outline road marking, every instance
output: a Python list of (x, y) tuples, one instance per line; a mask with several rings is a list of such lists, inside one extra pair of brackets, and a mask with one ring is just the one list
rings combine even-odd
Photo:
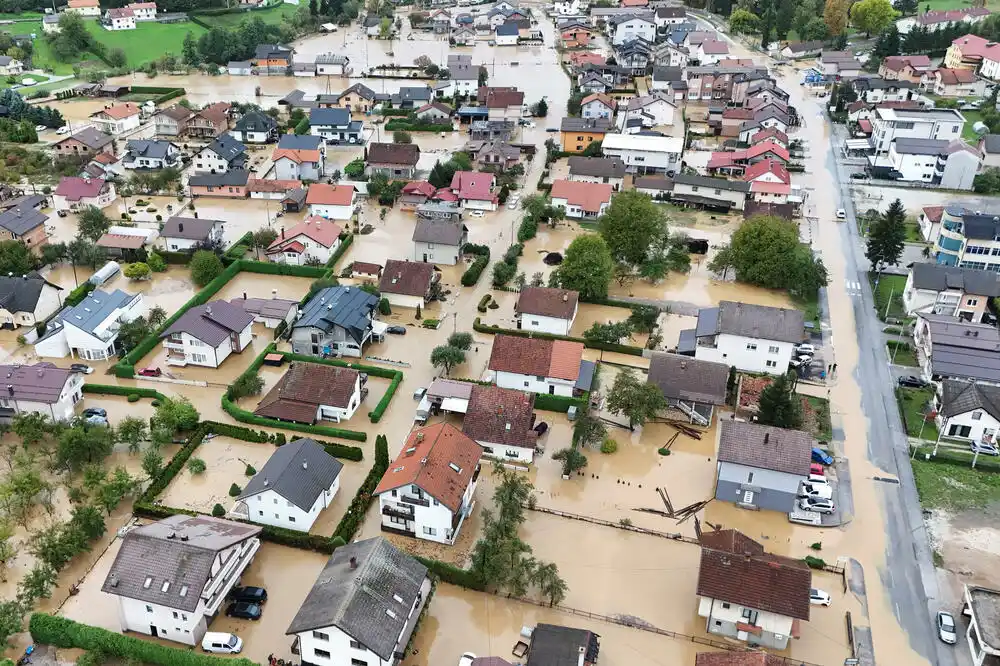
[(861, 290), (861, 286), (860, 282), (852, 280), (845, 280), (845, 288), (849, 294), (855, 295), (860, 294)]

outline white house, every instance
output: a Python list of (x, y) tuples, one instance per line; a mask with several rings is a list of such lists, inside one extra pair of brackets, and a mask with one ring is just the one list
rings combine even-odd
[(44, 34), (58, 34), (61, 30), (59, 27), (59, 21), (60, 15), (56, 14), (48, 14), (42, 17), (42, 28)]
[(360, 357), (364, 346), (375, 334), (375, 322), (374, 315), (380, 299), (358, 287), (334, 286), (318, 291), (303, 307), (300, 315), (292, 325), (291, 341), (293, 353), (316, 356), (323, 356), (333, 354), (340, 356)]
[(14, 415), (26, 413), (37, 413), (45, 415), (54, 421), (66, 421), (74, 418), (76, 404), (82, 400), (83, 375), (59, 368), (46, 361), (32, 365), (0, 365), (0, 377), (5, 385), (0, 391), (0, 421), (9, 423)]
[(120, 162), (123, 169), (156, 170), (171, 167), (180, 166), (180, 150), (177, 145), (169, 141), (161, 140), (131, 139), (127, 141), (127, 152)]
[(695, 353), (696, 359), (719, 362), (746, 372), (782, 374), (787, 371), (795, 346), (804, 340), (804, 318), (802, 311), (727, 301), (720, 301), (718, 308), (704, 308), (699, 311), (696, 332), (697, 342)]
[(495, 386), (473, 385), (463, 419), (462, 432), (483, 447), (483, 454), (488, 457), (510, 462), (531, 463), (536, 451), (538, 433), (534, 430), (535, 422), (534, 406), (535, 394), (526, 391), (502, 388)]
[(340, 246), (342, 229), (340, 225), (323, 217), (312, 216), (286, 231), (283, 226), (278, 238), (266, 249), (267, 258), (273, 262), (297, 265), (303, 265), (315, 263), (325, 264)]
[(319, 421), (341, 422), (351, 419), (369, 392), (364, 386), (368, 377), (351, 368), (305, 363), (293, 363), (282, 377), (260, 402), (254, 413), (259, 416), (281, 420), (312, 425)]
[(705, 629), (709, 633), (776, 650), (785, 650), (799, 622), (807, 622), (810, 617), (811, 570), (803, 561), (766, 553), (763, 546), (740, 532), (729, 529), (703, 533), (701, 538), (702, 548), (696, 591), (698, 598), (698, 615), (705, 619)]
[(158, 8), (155, 2), (133, 2), (125, 6), (133, 12), (136, 21), (156, 21)]
[(636, 133), (645, 128), (673, 125), (676, 106), (671, 100), (669, 94), (655, 90), (652, 94), (631, 98), (619, 111), (616, 121), (620, 131), (631, 133)]
[(324, 450), (316, 441), (309, 438), (301, 438), (276, 448), (264, 465), (245, 486), (229, 516), (251, 522), (304, 532), (308, 532), (321, 512), (330, 506), (340, 487), (340, 475), (343, 464)]
[(118, 330), (123, 322), (132, 321), (143, 314), (144, 308), (142, 294), (129, 294), (120, 290), (109, 293), (96, 288), (78, 304), (62, 312), (48, 324), (46, 331), (34, 344), (37, 356), (64, 358), (68, 356), (88, 360), (105, 360), (111, 358), (119, 351), (116, 347)]
[(309, 114), (310, 135), (322, 137), (326, 144), (330, 145), (345, 144), (361, 144), (363, 140), (362, 136), (363, 124), (361, 120), (356, 121), (352, 120), (350, 111), (345, 108), (335, 107), (311, 109)]
[(103, 25), (106, 29), (114, 31), (123, 30), (134, 30), (136, 27), (136, 19), (132, 10), (127, 7), (109, 8), (105, 13), (103, 21)]
[(651, 14), (644, 13), (621, 16), (613, 19), (613, 28), (612, 45), (617, 46), (634, 39), (642, 39), (651, 44), (656, 42), (656, 24)]
[(579, 292), (556, 288), (526, 287), (520, 291), (515, 307), (515, 317), (518, 329), (561, 335), (569, 335), (578, 310)]
[(137, 526), (127, 532), (102, 587), (102, 592), (118, 597), (118, 614), (121, 629), (189, 645), (200, 645), (209, 623), (220, 611), (230, 591), (238, 582), (260, 547), (260, 527), (206, 516), (175, 515), (151, 524)]
[(214, 245), (222, 242), (224, 227), (223, 221), (204, 218), (191, 218), (175, 216), (165, 221), (160, 234), (165, 248), (170, 251), (182, 251), (193, 250), (210, 245)]
[(581, 103), (581, 117), (586, 118), (601, 118), (610, 119), (614, 116), (617, 105), (616, 101), (609, 96), (602, 93), (593, 93), (584, 98)]
[(374, 492), (378, 497), (383, 530), (449, 545), (454, 543), (466, 518), (470, 515), (474, 507), (473, 499), (480, 470), (479, 460), (483, 454), (482, 447), (450, 423), (440, 423), (410, 432), (402, 451), (389, 466)]
[(24, 71), (24, 65), (23, 61), (4, 55), (6, 56), (0, 56), (0, 75), (10, 76), (13, 75), (21, 75)]
[(718, 64), (720, 60), (727, 58), (729, 54), (728, 44), (724, 41), (716, 39), (706, 39), (690, 47), (690, 58), (699, 62), (700, 66), (709, 66)]
[(468, 240), (468, 229), (461, 221), (418, 219), (412, 237), (414, 245), (414, 261), (428, 262), (449, 265), (455, 265), (459, 263), (461, 255), (461, 248)]
[(812, 450), (816, 443), (812, 435), (803, 431), (762, 425), (739, 420), (723, 419), (720, 423), (715, 496), (715, 500), (734, 503), (739, 507), (754, 510), (769, 510), (788, 514), (795, 510), (801, 482), (807, 479), (810, 472)]
[(400, 661), (399, 655), (403, 654), (431, 592), (431, 583), (426, 567), (382, 538), (378, 537), (338, 547), (330, 558), (287, 629), (286, 634), (295, 636), (294, 649), (302, 662), (314, 666), (392, 666)]
[(580, 0), (556, 0), (553, 6), (554, 11), (557, 15), (564, 16), (573, 16), (581, 14), (581, 5)]
[(879, 167), (888, 166), (900, 173), (899, 180), (932, 184), (944, 188), (970, 191), (973, 187), (973, 182), (982, 162), (981, 156), (977, 150), (960, 139), (945, 140), (939, 139), (898, 138), (889, 144), (889, 154), (869, 156), (869, 163)]
[(254, 317), (238, 306), (225, 301), (218, 300), (201, 305), (191, 307), (163, 332), (160, 336), (168, 353), (167, 364), (180, 366), (195, 365), (218, 368), (227, 357), (234, 353), (242, 352), (252, 341), (252, 326)]
[(883, 153), (888, 151), (892, 142), (898, 138), (937, 139), (950, 141), (961, 137), (965, 123), (965, 118), (959, 111), (952, 109), (900, 109), (879, 107), (875, 109), (872, 119), (872, 132), (871, 142), (876, 151)]
[(553, 182), (551, 190), (552, 207), (561, 208), (565, 211), (566, 217), (574, 219), (591, 219), (599, 217), (607, 210), (614, 192), (613, 186), (609, 184), (559, 179)]
[(388, 260), (379, 283), (379, 291), (393, 306), (413, 308), (424, 305), (428, 298), (432, 284), (438, 279), (433, 264), (414, 261), (415, 262), (392, 260)]
[(496, 335), (494, 341), (488, 368), (495, 374), (494, 383), (499, 387), (544, 394), (572, 397), (581, 377), (582, 357), (584, 347), (582, 343), (562, 340), (552, 340), (504, 335)]
[(639, 175), (655, 173), (671, 173), (680, 171), (680, 159), (684, 145), (684, 137), (667, 137), (618, 134), (605, 134), (602, 144), (602, 153), (607, 157), (618, 157), (625, 163), (627, 172)]
[(117, 137), (131, 132), (139, 128), (141, 119), (140, 107), (136, 104), (131, 102), (127, 102), (110, 105), (90, 116), (90, 121), (97, 129), (107, 134)]
[(76, 13), (82, 16), (100, 16), (100, 12), (99, 0), (70, 0), (63, 11), (67, 13)]
[(245, 145), (228, 134), (221, 134), (197, 154), (194, 161), (194, 172), (199, 173), (226, 173), (231, 169), (243, 169), (247, 160), (247, 149)]
[(456, 196), (464, 208), (487, 211), (495, 211), (498, 207), (498, 195), (493, 192), (496, 182), (496, 178), (494, 174), (488, 172), (472, 171), (458, 171), (454, 173), (450, 188)]
[(307, 180), (316, 181), (320, 180), (325, 172), (325, 163), (326, 147), (322, 137), (307, 135), (284, 134), (280, 138), (277, 145), (272, 154), (272, 159), (274, 166), (275, 178), (282, 180)]
[(310, 215), (335, 220), (349, 220), (353, 216), (356, 191), (353, 185), (332, 185), (324, 183), (313, 183), (309, 185), (305, 202), (308, 206)]
[(941, 385), (940, 395), (936, 397), (936, 422), (940, 436), (995, 445), (1000, 427), (1000, 386), (964, 380), (944, 379)]
[(989, 311), (988, 304), (991, 300), (1000, 296), (1000, 274), (994, 271), (958, 267), (941, 264), (917, 262), (912, 265), (903, 293), (903, 303), (907, 313), (926, 312), (953, 317), (979, 324)]
[(618, 158), (602, 157), (570, 156), (568, 160), (569, 172), (569, 180), (574, 181), (610, 184), (615, 191), (619, 191), (623, 184), (626, 171), (624, 162)]
[(34, 272), (23, 276), (0, 276), (0, 328), (13, 329), (20, 327), (32, 327), (46, 319), (62, 305), (61, 287), (46, 280)]
[(76, 211), (92, 206), (99, 208), (103, 208), (111, 204), (116, 196), (115, 185), (100, 178), (62, 177), (53, 195), (53, 206), (56, 211)]
[(513, 22), (506, 22), (496, 27), (494, 35), (494, 42), (496, 46), (517, 46), (519, 35), (519, 28), (517, 24)]
[(277, 141), (277, 121), (269, 115), (254, 110), (246, 113), (238, 119), (230, 133), (237, 140), (245, 143), (262, 144)]

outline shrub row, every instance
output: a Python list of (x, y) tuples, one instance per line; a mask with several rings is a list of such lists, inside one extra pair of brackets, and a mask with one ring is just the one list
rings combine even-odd
[(237, 242), (222, 254), (222, 261), (227, 264), (243, 258), (253, 244), (253, 233), (248, 231), (240, 238), (236, 241)]
[(588, 348), (620, 353), (636, 356), (642, 356), (644, 348), (619, 344), (588, 341), (582, 338), (545, 333), (520, 329), (506, 329), (495, 325), (491, 326), (482, 324), (479, 317), (476, 317), (473, 324), (473, 329), (478, 332), (490, 334), (501, 334), (551, 340), (565, 340), (583, 343)]
[(486, 313), (492, 296), (487, 293), (482, 298), (479, 302), (477, 306), (477, 310), (481, 313)]
[(417, 560), (427, 567), (429, 571), (441, 581), (475, 591), (485, 591), (487, 584), (478, 576), (470, 571), (445, 562), (414, 555)]
[(137, 395), (141, 397), (153, 399), (166, 400), (166, 396), (155, 390), (147, 388), (86, 383), (81, 389), (85, 393), (126, 396)]
[[(234, 418), (241, 422), (264, 426), (356, 441), (366, 441), (367, 433), (346, 429), (289, 422), (259, 416), (241, 408), (232, 402), (227, 396), (223, 395), (221, 399), (223, 409)], [(350, 460), (361, 460), (363, 456), (362, 450), (357, 447), (344, 445), (339, 456)]]
[(157, 254), (161, 256), (167, 264), (176, 265), (187, 265), (192, 257), (192, 253), (188, 252), (161, 250), (157, 249)]
[(130, 92), (138, 94), (159, 94), (159, 97), (152, 100), (157, 105), (185, 95), (187, 91), (183, 88), (162, 87), (154, 86), (131, 86)]
[(388, 388), (374, 409), (369, 414), (370, 421), (373, 423), (378, 423), (391, 401), (397, 389), (403, 378), (403, 372), (398, 372), (392, 379)]
[(185, 445), (179, 450), (151, 483), (135, 503), (136, 507), (142, 504), (151, 504), (160, 493), (164, 491), (172, 480), (180, 471), (203, 440), (204, 436), (209, 432), (210, 424), (204, 421), (194, 431)]
[(62, 648), (78, 648), (95, 651), (127, 661), (132, 661), (159, 666), (256, 666), (254, 662), (245, 658), (217, 657), (187, 648), (173, 647), (83, 624), (64, 618), (38, 612), (31, 615), (29, 623), (29, 630), (35, 643), (51, 645)]
[(387, 122), (384, 127), (386, 131), (392, 131), (429, 132), (450, 132), (454, 131), (454, 126), (450, 123), (446, 124), (438, 123), (412, 122), (396, 118)]
[[(392, 379), (397, 377), (402, 378), (403, 373), (399, 370), (344, 361), (339, 359), (326, 359), (289, 352), (280, 351), (282, 352), (275, 352), (284, 356), (286, 360), (317, 364), (351, 368), (380, 378)], [(275, 353), (273, 349), (271, 353)]]
[(337, 249), (328, 260), (325, 265), (328, 268), (334, 268), (339, 261), (353, 243), (353, 234), (343, 234), (341, 237), (341, 243)]
[(70, 292), (64, 300), (64, 305), (69, 306), (75, 306), (84, 300), (96, 287), (95, 285), (88, 281), (85, 281)]
[(463, 274), (461, 278), (461, 284), (464, 286), (472, 286), (476, 284), (489, 263), (489, 256), (478, 256), (475, 260)]
[(387, 438), (383, 435), (376, 436), (374, 460), (372, 467), (331, 537), (335, 539), (339, 537), (345, 543), (350, 543), (361, 524), (373, 498), (373, 493), (382, 477), (388, 469), (389, 464), (388, 443)]
[(517, 240), (519, 243), (523, 243), (535, 237), (537, 233), (538, 222), (531, 216), (525, 216), (519, 226), (517, 234)]
[(580, 410), (585, 409), (587, 403), (585, 398), (574, 398), (570, 397), (545, 394), (537, 394), (535, 398), (535, 408), (541, 410), (551, 411), (564, 413), (568, 411), (571, 406), (575, 406)]

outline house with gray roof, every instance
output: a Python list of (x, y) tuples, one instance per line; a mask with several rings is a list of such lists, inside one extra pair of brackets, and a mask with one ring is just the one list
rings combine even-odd
[(809, 475), (814, 438), (806, 432), (726, 419), (720, 422), (720, 434), (717, 461), (717, 484), (715, 498), (721, 501), (735, 503), (743, 508), (771, 510), (788, 513), (794, 510), (800, 485)]
[(66, 358), (71, 357), (83, 360), (104, 360), (114, 357), (120, 350), (117, 345), (117, 336), (122, 323), (131, 321), (144, 314), (145, 308), (141, 294), (130, 294), (118, 289), (109, 293), (96, 288), (78, 304), (64, 309), (47, 325), (45, 333), (35, 343), (35, 352), (40, 357)]
[(935, 398), (934, 411), (936, 415), (935, 421), (941, 436), (985, 444), (996, 445), (998, 433), (1000, 429), (1000, 386), (968, 380), (944, 379)]
[[(647, 383), (654, 385), (663, 393), (669, 407), (679, 410), (693, 423), (704, 426), (711, 425), (715, 407), (724, 405), (726, 400), (729, 371), (729, 366), (722, 363), (700, 360), (681, 353), (654, 353), (651, 358), (647, 379)], [(681, 345), (684, 339), (682, 334)]]
[(102, 586), (102, 592), (117, 597), (119, 622), (122, 632), (130, 631), (194, 646), (200, 645), (210, 623), (221, 610), (232, 588), (236, 586), (260, 547), (261, 527), (202, 515), (195, 516), (177, 515), (146, 525), (137, 526), (127, 532)]
[(324, 448), (313, 439), (301, 438), (277, 448), (264, 465), (245, 486), (230, 514), (232, 518), (304, 532), (308, 532), (321, 512), (329, 507), (339, 489), (342, 463), (326, 452)]
[(220, 220), (175, 216), (165, 221), (160, 233), (165, 248), (170, 251), (192, 251), (199, 248), (211, 246), (221, 242), (225, 224)]
[(192, 307), (186, 311), (160, 335), (168, 354), (166, 360), (168, 365), (184, 366), (195, 365), (216, 368), (231, 354), (241, 352), (252, 343), (252, 325), (255, 317), (238, 305), (227, 301), (217, 300), (205, 304)]
[(48, 219), (48, 215), (42, 213), (39, 206), (32, 205), (28, 197), (23, 197), (25, 204), (9, 206), (4, 204), (5, 209), (0, 214), (0, 238), (18, 240), (25, 244), (30, 248), (36, 249), (41, 247), (47, 243), (47, 235), (44, 229), (45, 223)]
[(993, 271), (957, 267), (933, 263), (914, 263), (911, 268), (903, 293), (903, 303), (907, 313), (911, 315), (921, 311), (950, 317), (981, 324), (989, 313), (988, 304), (991, 299), (1000, 296), (1000, 274)]
[(375, 336), (379, 336), (386, 326), (374, 318), (379, 299), (373, 295), (357, 287), (337, 286), (324, 289), (316, 293), (301, 310), (301, 315), (292, 326), (291, 341), (293, 353), (322, 357), (333, 355), (361, 357), (364, 346)]
[(194, 172), (199, 173), (219, 174), (226, 173), (232, 169), (244, 169), (247, 161), (247, 147), (231, 135), (223, 133), (216, 138), (196, 155), (194, 162)]
[(924, 377), (934, 380), (951, 379), (976, 380), (982, 383), (1000, 385), (1000, 332), (993, 325), (973, 323), (957, 320), (953, 317), (928, 313), (917, 313), (917, 321), (913, 333), (918, 355)]
[(330, 664), (366, 663), (393, 666), (400, 662), (431, 590), (431, 583), (425, 566), (380, 536), (337, 548), (318, 577), (285, 633), (296, 636), (293, 651), (300, 655), (303, 663)]
[(412, 237), (414, 245), (414, 261), (430, 262), (448, 265), (455, 265), (459, 262), (461, 255), (461, 248), (468, 240), (468, 228), (460, 221), (435, 220), (420, 218), (416, 223)]
[(62, 298), (60, 294), (62, 287), (47, 281), (35, 271), (23, 276), (0, 276), (0, 329), (14, 329), (18, 327), (34, 327), (37, 323), (46, 319), (60, 307)]
[(742, 371), (773, 374), (783, 374), (787, 371), (795, 346), (804, 341), (804, 318), (802, 311), (728, 301), (721, 301), (716, 308), (704, 308), (699, 311), (695, 334), (694, 355), (696, 359), (722, 363)]
[(180, 161), (180, 150), (177, 145), (169, 141), (159, 140), (134, 139), (127, 142), (127, 151), (122, 161), (122, 165), (125, 169), (142, 170), (155, 170), (178, 166)]
[(327, 107), (325, 108), (312, 108), (309, 113), (310, 131), (312, 135), (322, 137), (328, 145), (349, 144), (360, 144), (364, 141), (362, 137), (363, 123), (359, 120), (351, 120), (351, 113), (348, 109), (339, 107)]
[(568, 180), (573, 181), (610, 184), (616, 192), (621, 189), (626, 171), (626, 165), (622, 159), (617, 157), (598, 157), (570, 156), (568, 160), (569, 176)]

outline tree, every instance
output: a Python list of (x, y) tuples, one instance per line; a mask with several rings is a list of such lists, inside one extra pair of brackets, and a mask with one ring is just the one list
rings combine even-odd
[(118, 424), (117, 433), (119, 441), (127, 445), (129, 453), (136, 453), (140, 450), (142, 442), (148, 439), (149, 434), (146, 420), (135, 416), (127, 416)]
[(196, 67), (200, 64), (201, 60), (200, 54), (198, 50), (198, 43), (192, 32), (187, 32), (182, 43), (182, 56), (184, 63), (190, 67)]
[(663, 394), (657, 386), (640, 381), (631, 369), (623, 369), (616, 377), (612, 387), (607, 397), (607, 407), (610, 412), (628, 417), (630, 429), (642, 425), (666, 407), (666, 401)]
[(630, 339), (632, 335), (632, 325), (627, 321), (611, 322), (606, 323), (594, 322), (583, 334), (583, 338), (589, 342), (595, 342), (607, 344), (619, 344), (622, 339)]
[(823, 12), (823, 19), (831, 35), (839, 35), (843, 34), (847, 26), (848, 16), (851, 0), (825, 0)]
[(880, 61), (888, 57), (902, 54), (902, 40), (896, 24), (892, 24), (879, 34), (873, 49), (872, 56)]
[(0, 274), (5, 276), (11, 274), (15, 276), (21, 276), (27, 274), (35, 268), (35, 259), (31, 252), (25, 244), (17, 240), (5, 240), (0, 242)]
[(824, 19), (819, 16), (814, 16), (804, 25), (800, 35), (804, 41), (819, 40), (826, 39), (829, 35), (829, 29)]
[(619, 192), (612, 200), (605, 212), (598, 220), (599, 231), (601, 236), (607, 244), (613, 259), (635, 265), (642, 263), (646, 258), (652, 246), (657, 245), (667, 233), (667, 223), (661, 208), (656, 205), (649, 196), (637, 190)]
[(52, 425), (46, 414), (34, 412), (23, 412), (14, 416), (11, 423), (11, 429), (20, 438), (25, 449), (30, 449), (46, 440), (52, 430)]
[(195, 252), (190, 261), (190, 268), (192, 280), (198, 287), (203, 287), (220, 275), (224, 269), (221, 261), (215, 253), (207, 250), (200, 250)]
[(775, 380), (761, 391), (758, 404), (757, 422), (763, 425), (794, 429), (800, 427), (802, 423), (801, 407), (794, 393), (794, 387), (787, 375), (783, 374), (775, 378)]
[(994, 167), (985, 167), (982, 172), (974, 177), (973, 186), (974, 191), (981, 194), (991, 194), (1000, 192), (1000, 168)]
[(567, 477), (586, 466), (588, 461), (586, 456), (574, 447), (567, 447), (558, 451), (553, 454), (553, 459), (562, 461), (562, 475)]
[(531, 109), (534, 116), (542, 118), (547, 117), (548, 109), (548, 105), (546, 100), (542, 97)]
[(631, 307), (631, 314), (627, 321), (632, 327), (635, 332), (642, 333), (651, 333), (656, 326), (660, 313), (660, 309), (654, 306), (638, 304)]
[(588, 144), (580, 154), (586, 157), (600, 157), (602, 154), (602, 141), (593, 141)]
[(134, 492), (138, 485), (137, 480), (131, 477), (123, 467), (117, 467), (111, 476), (104, 479), (97, 485), (95, 495), (95, 502), (110, 516), (122, 500)]
[(167, 429), (172, 433), (195, 430), (200, 420), (200, 414), (187, 398), (169, 398), (161, 399), (150, 424)]
[(96, 507), (88, 505), (78, 505), (73, 508), (69, 523), (72, 528), (80, 533), (86, 541), (92, 541), (99, 538), (105, 534), (106, 530), (106, 523), (104, 518)]
[(775, 18), (775, 34), (778, 40), (786, 40), (793, 23), (796, 8), (796, 4), (795, 0), (778, 0), (777, 6), (778, 8)]
[(81, 237), (88, 240), (96, 242), (99, 238), (107, 232), (111, 225), (109, 218), (103, 212), (103, 211), (95, 206), (87, 206), (79, 216), (78, 223), (78, 229)]
[(572, 444), (583, 447), (592, 446), (601, 442), (607, 434), (607, 428), (601, 420), (588, 414), (585, 414), (579, 418), (574, 426)]
[(548, 600), (550, 607), (560, 604), (565, 598), (568, 591), (568, 586), (565, 582), (559, 575), (556, 563), (546, 563), (537, 567), (532, 580), (539, 589), (543, 597)]
[(27, 606), (19, 600), (0, 601), (0, 645), (7, 646), (10, 636), (21, 632), (23, 623), (23, 619)]
[(467, 352), (472, 346), (473, 342), (473, 337), (471, 333), (465, 332), (457, 332), (450, 335), (447, 341), (447, 345)]
[(906, 234), (905, 221), (905, 208), (898, 197), (870, 228), (867, 243), (866, 256), (878, 274), (888, 265), (898, 265), (899, 260), (903, 253)]
[(272, 227), (263, 227), (253, 233), (252, 239), (254, 250), (255, 248), (258, 258), (260, 255), (260, 250), (268, 248), (278, 237), (278, 233)]
[(455, 367), (465, 362), (466, 357), (465, 353), (462, 349), (448, 345), (444, 345), (433, 348), (430, 359), (433, 366), (442, 368), (448, 376), (451, 370)]
[(231, 384), (228, 390), (229, 400), (237, 400), (247, 396), (258, 395), (262, 392), (264, 385), (264, 379), (257, 373), (244, 373)]
[(593, 234), (586, 234), (577, 237), (572, 241), (566, 251), (563, 261), (552, 274), (554, 282), (563, 288), (578, 291), (582, 299), (587, 300), (606, 297), (614, 268), (614, 263), (606, 242), (600, 236)]
[(101, 462), (110, 455), (113, 450), (115, 441), (113, 432), (109, 427), (78, 424), (63, 431), (58, 439), (54, 462), (56, 467), (75, 472), (87, 465)]
[(151, 270), (148, 264), (141, 262), (135, 262), (128, 265), (123, 272), (126, 278), (133, 280), (147, 280), (151, 275)]
[(311, 124), (307, 117), (303, 117), (294, 127), (294, 133), (297, 135), (306, 135), (310, 133)]
[(893, 7), (890, 0), (860, 0), (850, 7), (850, 16), (852, 24), (868, 36), (874, 33), (879, 33), (892, 24), (899, 14)]
[(740, 34), (752, 34), (757, 33), (760, 29), (760, 17), (746, 9), (738, 8), (732, 11), (729, 18), (730, 29), (733, 33)]
[(412, 137), (410, 133), (406, 131), (401, 130), (397, 130), (393, 132), (393, 143), (400, 144), (412, 144)]
[(149, 448), (145, 453), (141, 462), (142, 469), (149, 479), (154, 479), (159, 475), (163, 467), (163, 458), (156, 448)]
[(17, 592), (17, 602), (23, 606), (31, 606), (37, 599), (49, 597), (53, 586), (57, 583), (58, 573), (45, 563), (40, 562), (24, 576), (18, 585)]

